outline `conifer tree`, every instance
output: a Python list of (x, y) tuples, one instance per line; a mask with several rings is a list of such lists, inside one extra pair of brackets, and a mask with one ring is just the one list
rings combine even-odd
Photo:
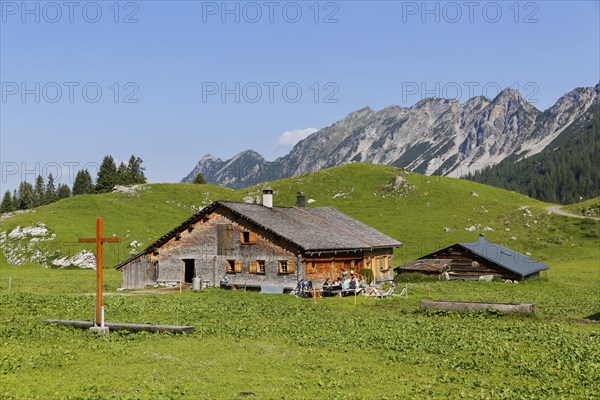
[(45, 195), (45, 200), (43, 204), (49, 204), (56, 201), (57, 200), (57, 196), (56, 189), (53, 176), (51, 172), (48, 176), (48, 181), (46, 186)]
[(33, 186), (29, 183), (24, 181), (20, 183), (19, 187), (18, 198), (18, 210), (32, 209), (35, 205), (34, 192)]
[(117, 170), (117, 177), (115, 181), (115, 185), (127, 185), (131, 184), (128, 174), (127, 165), (123, 162), (121, 162), (118, 167)]
[(57, 200), (65, 199), (66, 198), (71, 197), (71, 190), (68, 185), (64, 184), (59, 184), (57, 191)]
[(33, 190), (33, 207), (37, 207), (45, 203), (46, 198), (45, 195), (45, 187), (43, 177), (39, 174), (36, 179), (35, 186)]
[(108, 155), (104, 157), (104, 158), (100, 166), (97, 176), (96, 182), (95, 189), (97, 193), (103, 193), (112, 191), (118, 180), (117, 171), (117, 167), (114, 160), (112, 156)]
[(87, 169), (85, 170), (80, 170), (77, 174), (73, 184), (72, 195), (77, 195), (93, 193), (94, 191), (94, 187), (91, 176)]
[(140, 157), (136, 157), (136, 156), (132, 154), (128, 162), (127, 167), (127, 178), (128, 184), (141, 184), (146, 183), (146, 178), (143, 171), (146, 169), (141, 166), (143, 161)]
[(0, 213), (6, 213), (14, 211), (15, 209), (11, 195), (10, 191), (6, 191), (3, 196), (2, 201), (0, 205)]
[(205, 184), (207, 183), (206, 180), (201, 172), (197, 172), (199, 173), (194, 177), (193, 183), (196, 184)]

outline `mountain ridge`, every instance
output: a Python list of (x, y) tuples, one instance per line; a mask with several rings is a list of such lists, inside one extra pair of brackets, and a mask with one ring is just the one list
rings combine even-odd
[(540, 111), (524, 99), (517, 90), (506, 88), (491, 100), (479, 95), (461, 103), (456, 99), (426, 98), (409, 108), (392, 105), (376, 111), (367, 106), (352, 112), (343, 118), (299, 141), (288, 154), (269, 162), (255, 150), (246, 150), (225, 161), (207, 154), (181, 182), (191, 182), (197, 173), (201, 172), (209, 183), (238, 188), (249, 186), (265, 181), (295, 176), (350, 162), (366, 162), (391, 165), (427, 175), (441, 175), (455, 177), (465, 176), (507, 159), (520, 160), (541, 152), (571, 124), (588, 111), (592, 105), (600, 103), (600, 83), (593, 87), (575, 88), (559, 98), (555, 104), (544, 111)]
[(600, 105), (595, 104), (584, 114), (570, 124), (551, 142), (540, 152), (517, 162), (507, 159), (494, 166), (485, 168), (473, 174), (467, 175), (466, 178), (485, 184), (518, 192), (548, 202), (565, 204), (600, 196), (600, 172), (592, 165), (597, 165), (600, 152)]

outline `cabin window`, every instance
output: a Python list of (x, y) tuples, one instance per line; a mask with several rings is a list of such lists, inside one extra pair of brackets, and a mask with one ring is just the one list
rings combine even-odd
[(249, 264), (249, 271), (250, 273), (259, 274), (265, 274), (265, 261), (263, 260), (257, 260), (255, 261), (251, 261)]
[(256, 242), (256, 233), (254, 232), (247, 231), (243, 231), (240, 233), (241, 243), (247, 245), (255, 244)]
[(243, 261), (239, 260), (228, 259), (227, 262), (227, 273), (241, 273), (242, 271), (242, 262)]
[(235, 260), (227, 260), (227, 273), (235, 273)]
[(375, 260), (375, 267), (382, 271), (387, 271), (390, 267), (390, 262), (389, 257), (385, 256), (387, 257), (376, 257)]
[(279, 274), (291, 274), (295, 272), (295, 266), (293, 261), (284, 260), (280, 260), (279, 263), (279, 269), (278, 267)]
[(282, 274), (287, 274), (288, 272), (288, 262), (286, 261), (279, 261), (279, 273)]
[(387, 271), (390, 267), (390, 257), (387, 257), (387, 256), (383, 258), (383, 262), (382, 271)]

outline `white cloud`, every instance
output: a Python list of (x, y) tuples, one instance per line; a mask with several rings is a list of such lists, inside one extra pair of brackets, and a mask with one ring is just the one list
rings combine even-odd
[(306, 128), (304, 129), (297, 129), (283, 132), (278, 138), (278, 145), (280, 146), (291, 147), (301, 140), (305, 138), (319, 129), (315, 128)]

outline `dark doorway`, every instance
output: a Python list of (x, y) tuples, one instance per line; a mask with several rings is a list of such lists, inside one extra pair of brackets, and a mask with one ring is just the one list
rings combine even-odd
[(184, 282), (188, 283), (192, 283), (192, 281), (195, 276), (195, 260), (193, 259), (185, 259), (183, 260), (184, 264)]

